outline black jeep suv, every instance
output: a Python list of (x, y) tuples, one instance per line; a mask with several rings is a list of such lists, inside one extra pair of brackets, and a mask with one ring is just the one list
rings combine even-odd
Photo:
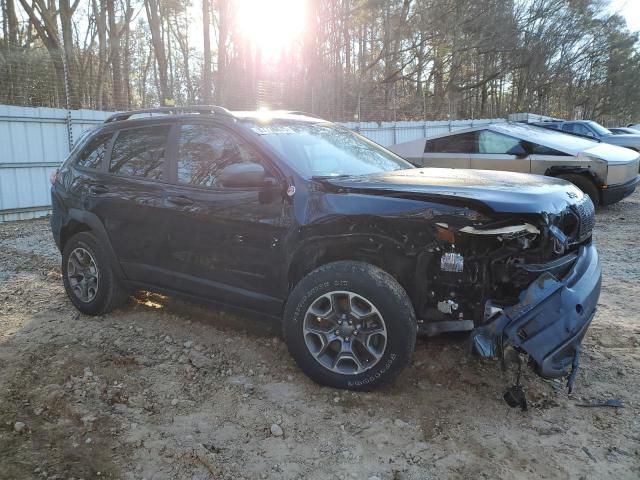
[(547, 177), (503, 172), (444, 169), (418, 169), (381, 147), (347, 129), (300, 112), (231, 112), (219, 107), (164, 108), (116, 114), (80, 141), (52, 179), (52, 232), (61, 251), (64, 285), (71, 301), (83, 313), (101, 315), (123, 303), (132, 289), (145, 289), (207, 300), (254, 311), (282, 319), (283, 335), (290, 352), (303, 371), (319, 383), (341, 388), (367, 389), (391, 380), (410, 361), (417, 332), (471, 331), (471, 342), (480, 356), (500, 356), (507, 345), (527, 355), (537, 372), (544, 377), (559, 377), (577, 369), (581, 341), (593, 317), (600, 291), (601, 269), (591, 238), (595, 211), (589, 198), (568, 182)]

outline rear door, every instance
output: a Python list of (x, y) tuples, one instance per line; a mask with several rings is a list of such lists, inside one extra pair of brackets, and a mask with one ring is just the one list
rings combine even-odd
[[(279, 174), (257, 149), (225, 126), (204, 122), (195, 122), (179, 125), (175, 163), (172, 174), (173, 184), (165, 193), (166, 215), (163, 220), (163, 229), (167, 230), (168, 242), (167, 263), (175, 274), (175, 287), (229, 303), (257, 306), (281, 294), (282, 280), (279, 275), (285, 262), (283, 254), (283, 235), (287, 227), (285, 211), (289, 204), (284, 201)], [(226, 187), (219, 182), (221, 171), (227, 166), (239, 163), (257, 163), (263, 165), (270, 181), (261, 187)]]
[(428, 139), (425, 144), (425, 148), (423, 158), (423, 163), (425, 167), (462, 168), (466, 169), (470, 168), (470, 153), (473, 151), (475, 143), (475, 132), (465, 132), (463, 133), (450, 135), (438, 138)]
[[(94, 190), (94, 186), (104, 183), (106, 178), (104, 161), (107, 153), (111, 145), (114, 134), (114, 131), (106, 133), (100, 133), (94, 136), (89, 140), (86, 143), (69, 163), (69, 168), (73, 170), (73, 175), (68, 176), (73, 180), (70, 182), (66, 182), (65, 188), (57, 189), (56, 193), (62, 197), (66, 206), (73, 208), (86, 209), (88, 205), (91, 206), (95, 196)], [(62, 171), (64, 175), (65, 168), (63, 166)]]
[(163, 263), (166, 242), (158, 228), (162, 217), (163, 199), (168, 180), (166, 164), (166, 150), (168, 134), (171, 128), (170, 124), (156, 124), (119, 130), (113, 141), (103, 175), (91, 184), (87, 201), (87, 209), (98, 216), (104, 225), (114, 250), (128, 278), (149, 283), (154, 277), (153, 268)]
[(531, 168), (529, 155), (527, 151), (524, 143), (521, 139), (486, 129), (476, 131), (477, 139), (473, 153), (470, 154), (470, 168), (477, 169), (510, 171), (515, 172), (529, 173)]

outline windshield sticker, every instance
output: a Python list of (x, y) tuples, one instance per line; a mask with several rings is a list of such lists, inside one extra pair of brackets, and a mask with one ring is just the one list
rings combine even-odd
[(253, 131), (260, 135), (277, 134), (293, 134), (296, 132), (288, 126), (270, 125), (272, 126), (258, 126), (252, 127)]

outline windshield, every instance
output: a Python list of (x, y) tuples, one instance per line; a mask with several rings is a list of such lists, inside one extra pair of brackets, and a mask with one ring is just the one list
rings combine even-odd
[(607, 129), (596, 122), (592, 121), (588, 121), (587, 123), (591, 126), (592, 129), (596, 131), (599, 135), (608, 135), (612, 133)]
[(268, 143), (298, 172), (305, 178), (362, 175), (381, 172), (413, 168), (411, 164), (367, 139), (343, 127), (330, 124), (293, 123), (281, 124), (276, 123), (264, 126), (255, 125), (251, 128)]

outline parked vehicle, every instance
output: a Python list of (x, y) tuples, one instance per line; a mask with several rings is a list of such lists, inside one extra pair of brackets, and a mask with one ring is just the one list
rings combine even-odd
[(417, 332), (471, 331), (476, 352), (487, 357), (499, 357), (508, 345), (528, 355), (542, 377), (560, 377), (577, 368), (579, 346), (595, 312), (601, 285), (601, 268), (592, 238), (594, 211), (592, 201), (577, 188), (564, 180), (516, 173), (444, 169), (416, 169), (401, 158), (345, 128), (299, 113), (230, 112), (219, 107), (153, 109), (166, 115), (135, 119), (136, 112), (117, 113), (76, 146), (52, 180), (52, 232), (61, 253), (64, 288), (75, 307), (86, 314), (101, 315), (121, 305), (132, 289), (148, 289), (260, 312), (282, 320), (283, 337), (291, 354), (305, 374), (321, 384), (357, 390), (373, 388), (394, 378), (410, 361)]
[(548, 129), (559, 130), (565, 133), (589, 138), (598, 141), (628, 148), (636, 151), (640, 151), (640, 133), (619, 135), (614, 134), (609, 130), (594, 121), (579, 120), (577, 121), (548, 121), (535, 123), (535, 125)]
[(614, 128), (609, 128), (608, 130), (615, 135), (624, 135), (629, 134), (636, 135), (640, 135), (640, 130), (632, 129), (634, 128), (624, 127), (612, 127)]
[(425, 139), (393, 145), (389, 149), (418, 166), (482, 169), (532, 173), (561, 178), (573, 183), (590, 196), (594, 204), (607, 205), (618, 201), (633, 193), (640, 180), (638, 176), (640, 156), (631, 150), (521, 123), (498, 123), (451, 132)]

